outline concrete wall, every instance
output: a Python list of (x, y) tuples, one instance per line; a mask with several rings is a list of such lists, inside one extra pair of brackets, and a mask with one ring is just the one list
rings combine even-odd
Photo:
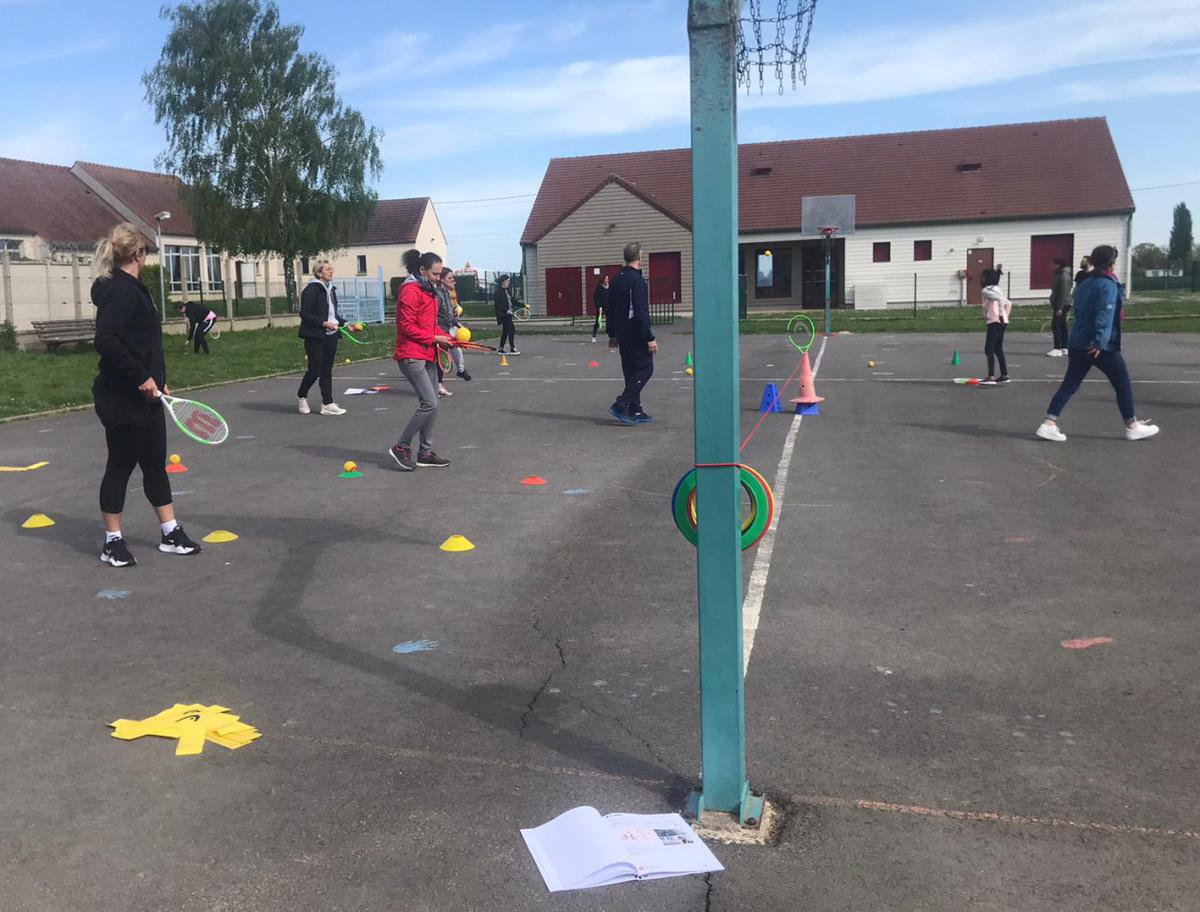
[[(692, 309), (692, 252), (690, 231), (615, 183), (610, 183), (566, 218), (539, 241), (534, 255), (534, 269), (530, 269), (530, 255), (526, 256), (527, 302), (535, 314), (545, 314), (545, 270), (557, 267), (579, 266), (585, 270), (585, 289), (581, 292), (585, 306), (590, 308), (592, 279), (587, 267), (621, 263), (623, 246), (630, 241), (641, 241), (643, 252), (643, 266), (649, 278), (649, 253), (679, 252), (681, 256), (681, 301), (676, 309), (686, 311)], [(537, 273), (537, 282), (529, 280), (535, 269)]]
[(89, 294), (92, 281), (90, 265), (78, 262), (73, 270), (71, 262), (10, 260), (7, 270), (0, 274), (0, 320), (7, 320), (11, 309), (12, 322), (18, 333), (31, 330), (33, 321), (49, 320), (90, 319), (94, 316)]

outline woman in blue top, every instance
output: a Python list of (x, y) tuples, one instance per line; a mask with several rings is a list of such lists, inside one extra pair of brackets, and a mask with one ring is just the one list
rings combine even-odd
[(1068, 438), (1057, 425), (1058, 417), (1093, 365), (1106, 375), (1114, 387), (1118, 406), (1126, 426), (1125, 437), (1131, 441), (1152, 437), (1159, 432), (1158, 426), (1136, 419), (1131, 382), (1121, 351), (1121, 324), (1124, 290), (1112, 270), (1117, 257), (1117, 249), (1104, 244), (1092, 251), (1091, 258), (1093, 269), (1088, 279), (1076, 288), (1074, 300), (1074, 324), (1068, 340), (1068, 367), (1062, 383), (1052, 399), (1045, 419), (1035, 433), (1039, 438), (1062, 443)]

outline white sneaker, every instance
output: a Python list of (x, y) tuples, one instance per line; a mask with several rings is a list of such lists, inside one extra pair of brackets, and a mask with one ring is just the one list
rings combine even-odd
[(1059, 350), (1060, 356), (1066, 357), (1068, 354), (1068, 349), (1064, 348), (1060, 349)]
[(302, 415), (307, 415), (311, 413), (310, 406), (306, 398), (298, 398), (298, 412)]
[(1049, 422), (1043, 422), (1038, 428), (1036, 432), (1036, 437), (1046, 440), (1056, 442), (1066, 442), (1067, 436), (1061, 431), (1057, 425)]
[(344, 415), (347, 411), (341, 408), (335, 403), (331, 403), (327, 404), (323, 404), (320, 411), (320, 415)]
[(1053, 349), (1046, 353), (1046, 356), (1051, 357), (1062, 357), (1062, 350), (1058, 349)]
[(1134, 427), (1126, 427), (1125, 434), (1127, 440), (1132, 441), (1147, 439), (1154, 436), (1159, 433), (1159, 427), (1147, 421), (1135, 421)]
[(598, 341), (596, 336), (594, 334), (591, 339), (591, 343), (595, 344)]

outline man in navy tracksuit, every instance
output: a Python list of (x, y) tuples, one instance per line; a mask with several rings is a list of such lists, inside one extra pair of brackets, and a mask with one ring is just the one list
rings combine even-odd
[(623, 424), (630, 425), (649, 422), (653, 419), (642, 410), (641, 393), (653, 374), (653, 357), (657, 350), (657, 343), (651, 329), (647, 283), (641, 272), (641, 246), (635, 242), (626, 245), (623, 251), (625, 266), (612, 282), (608, 291), (607, 321), (606, 325), (610, 348), (619, 348), (625, 384), (624, 390), (609, 409), (610, 414)]

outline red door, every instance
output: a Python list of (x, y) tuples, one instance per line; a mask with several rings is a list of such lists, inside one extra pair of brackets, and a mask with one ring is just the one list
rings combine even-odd
[(1053, 260), (1060, 257), (1069, 264), (1074, 263), (1074, 234), (1058, 234), (1056, 235), (1036, 235), (1031, 237), (1030, 289), (1050, 289), (1053, 285), (1055, 268)]
[(967, 305), (981, 306), (982, 300), (980, 279), (983, 271), (993, 267), (994, 248), (972, 248), (967, 251), (966, 279), (967, 287)]
[(681, 298), (681, 254), (677, 252), (649, 253), (649, 267), (650, 305), (655, 306), (672, 305), (679, 306)]
[(585, 302), (588, 314), (594, 313), (594, 309), (592, 305), (594, 298), (596, 287), (600, 284), (603, 277), (608, 276), (610, 283), (620, 273), (623, 267), (620, 265), (590, 266), (586, 272), (586, 295)]
[(551, 316), (571, 316), (583, 314), (581, 290), (582, 286), (582, 271), (580, 267), (559, 267), (546, 269), (546, 296), (547, 314)]

